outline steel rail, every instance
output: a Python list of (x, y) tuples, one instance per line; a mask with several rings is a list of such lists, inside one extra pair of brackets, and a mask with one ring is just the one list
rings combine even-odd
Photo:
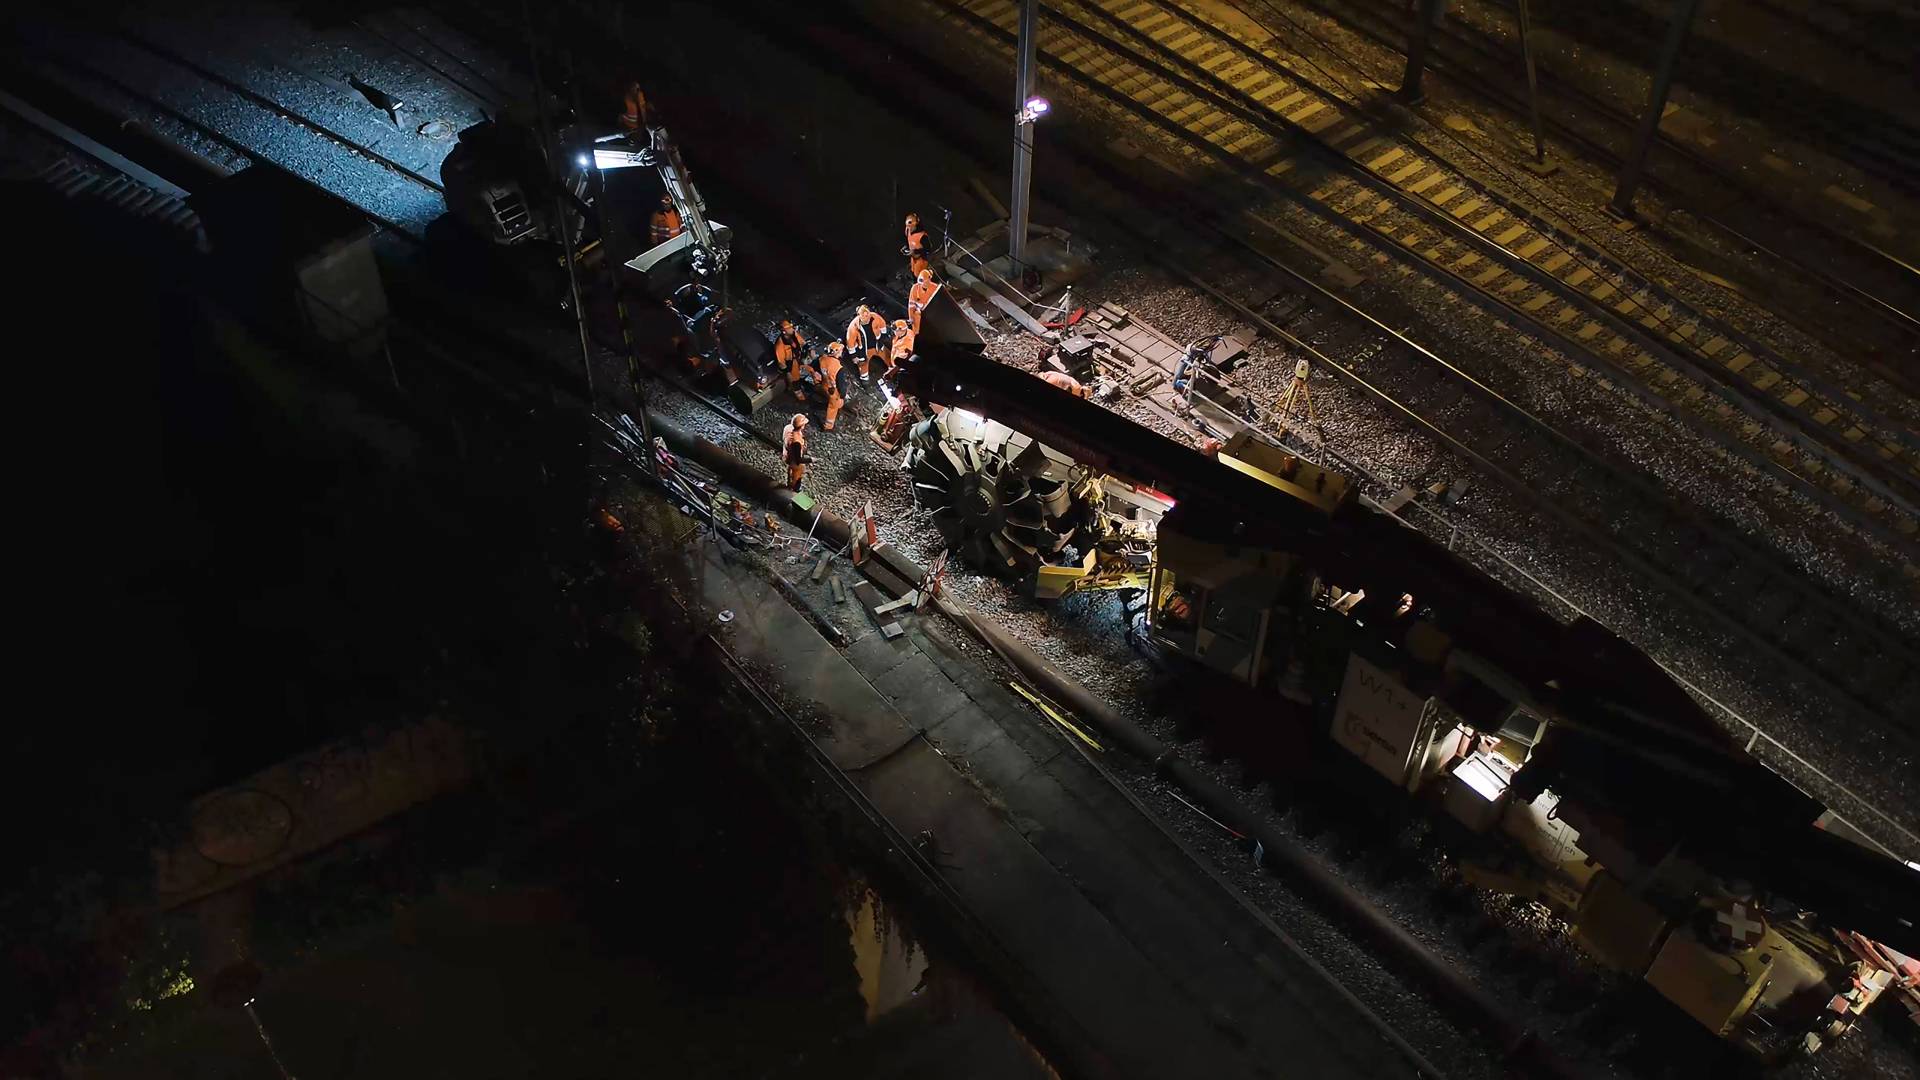
[[(1680, 525), (1679, 547), (1656, 556), (1653, 531), (1630, 529), (1600, 517), (1578, 521), (1577, 532), (1626, 563), (1641, 568), (1676, 600), (1739, 640), (1746, 641), (1775, 664), (1798, 673), (1862, 715), (1873, 718), (1875, 726), (1910, 743), (1918, 734), (1910, 720), (1902, 721), (1884, 711), (1879, 681), (1862, 684), (1858, 661), (1864, 649), (1892, 650), (1892, 672), (1920, 671), (1917, 655), (1900, 632), (1842, 602), (1722, 526), (1693, 520), (1640, 478), (1506, 401), (1495, 413), (1514, 416), (1538, 438), (1559, 446), (1618, 484), (1657, 520), (1670, 519)], [(1842, 638), (1859, 637), (1841, 673), (1815, 663), (1775, 619), (1725, 606), (1731, 599), (1765, 591), (1776, 584), (1789, 591), (1800, 609), (1822, 612)], [(1739, 575), (1743, 566), (1757, 566), (1758, 579), (1749, 574), (1740, 585), (1718, 578), (1695, 582), (1676, 577), (1670, 566), (1700, 545), (1720, 550), (1713, 560), (1723, 575)], [(1183, 197), (1157, 192), (1134, 194), (1151, 205), (1174, 205), (1233, 245), (1252, 250), (1241, 227), (1211, 221), (1207, 212)], [(1070, 147), (1063, 151), (1083, 159), (1097, 159), (1092, 172), (1113, 184), (1125, 177), (1117, 161), (1094, 151)], [(1561, 507), (1531, 481), (1521, 480), (1512, 492), (1558, 518)], [(1269, 254), (1270, 264), (1290, 274), (1305, 288), (1352, 312), (1358, 310)], [(1375, 387), (1392, 412), (1409, 414), (1418, 428), (1438, 427), (1416, 408)], [(1371, 325), (1428, 358), (1439, 358), (1361, 312)], [(1147, 236), (1146, 250), (1160, 261), (1165, 236)], [(951, 5), (935, 0), (922, 0), (931, 8), (955, 14)], [(950, 81), (957, 85), (966, 76), (949, 68)], [(1470, 393), (1483, 384), (1463, 378)], [(932, 59), (920, 52), (915, 61), (932, 64)], [(1590, 513), (1600, 513), (1589, 501), (1581, 502)], [(1443, 431), (1446, 440), (1466, 443)]]
[(282, 105), (278, 102), (171, 49), (128, 30), (116, 28), (114, 35), (166, 62), (189, 72), (300, 127), (319, 135), (376, 163), (418, 185), (443, 195), (445, 189), (437, 180), (380, 153), (354, 139)]
[[(1263, 169), (1213, 145), (1118, 87), (1079, 71), (1053, 51), (1040, 49), (1041, 60), (1068, 75), (1075, 83), (1129, 111), (1176, 138), (1198, 144), (1224, 164), (1264, 185), (1298, 200), (1306, 199), (1280, 185), (1270, 185)], [(1721, 449), (1783, 486), (1817, 499), (1821, 490), (1808, 479), (1733, 435), (1707, 428), (1706, 432)], [(1309, 204), (1337, 228), (1457, 281), (1461, 275), (1451, 267), (1436, 265), (1396, 238), (1383, 236), (1375, 229), (1362, 229), (1329, 208)], [(1012, 32), (974, 11), (958, 0), (925, 0), (929, 4), (1005, 45), (1011, 40)], [(1900, 551), (1913, 548), (1916, 539), (1863, 517), (1861, 513), (1829, 499), (1820, 501), (1838, 514)], [(1648, 405), (1663, 412), (1676, 413), (1680, 407), (1642, 380), (1624, 377), (1620, 384)], [(1463, 284), (1459, 290), (1497, 313), (1512, 312), (1514, 306), (1503, 298)], [(1569, 353), (1591, 356), (1591, 351), (1575, 342), (1568, 346)], [(1564, 340), (1564, 335), (1549, 326), (1545, 334), (1555, 340)], [(1527, 315), (1524, 325), (1531, 333), (1539, 324)], [(1596, 359), (1597, 366), (1612, 366), (1604, 357)], [(1094, 39), (1103, 36), (1089, 31)]]
[[(1719, 185), (1737, 192), (1758, 212), (1776, 215), (1859, 259), (1920, 288), (1920, 268), (1869, 240), (1836, 227), (1804, 211), (1798, 203), (1776, 198), (1763, 187), (1664, 134), (1656, 132), (1657, 147)], [(1703, 208), (1699, 196), (1655, 171), (1645, 181), (1708, 226), (1792, 269), (1907, 337), (1920, 338), (1920, 314), (1799, 256), (1765, 243), (1717, 213)], [(1461, 63), (1434, 47), (1428, 55), (1428, 65), (1442, 76), (1517, 116), (1526, 116), (1526, 104), (1517, 92), (1495, 84), (1485, 71), (1506, 65), (1511, 60), (1477, 37), (1470, 38), (1449, 21), (1434, 28), (1436, 42), (1454, 41), (1486, 64)], [(1294, 0), (1298, 4), (1346, 26), (1384, 49), (1397, 50), (1405, 45), (1400, 35), (1380, 27), (1394, 22), (1376, 3), (1329, 6), (1321, 0)], [(1540, 85), (1611, 126), (1631, 129), (1634, 118), (1608, 101), (1558, 77), (1550, 70), (1540, 71)], [(1560, 140), (1578, 146), (1598, 162), (1616, 168), (1622, 160), (1617, 149), (1556, 111), (1542, 118)], [(1806, 314), (1786, 313), (1802, 331), (1843, 351), (1851, 346), (1833, 340), (1832, 327), (1810, 326)], [(1914, 374), (1891, 370), (1877, 361), (1858, 361), (1903, 389), (1915, 391)], [(1353, 67), (1360, 64), (1314, 34), (1319, 46)], [(1264, 27), (1262, 17), (1235, 0), (1235, 6)], [(1271, 3), (1260, 2), (1262, 9), (1275, 10)]]
[[(1752, 57), (1721, 41), (1695, 34), (1688, 43), (1689, 71), (1697, 81), (1690, 84), (1697, 93), (1754, 104), (1771, 115), (1790, 118), (1798, 134), (1893, 187), (1908, 192), (1920, 191), (1916, 170), (1920, 168), (1920, 128), (1881, 110), (1854, 103), (1851, 111), (1860, 114), (1860, 127), (1836, 127), (1818, 105), (1797, 103), (1796, 97), (1820, 92), (1817, 83), (1755, 62)], [(1596, 49), (1623, 52), (1628, 58), (1653, 55), (1653, 44), (1664, 31), (1664, 18), (1629, 4), (1606, 4), (1604, 15), (1590, 20), (1581, 16), (1594, 5), (1562, 5), (1555, 10), (1575, 15), (1571, 24), (1562, 23), (1562, 31)], [(1752, 98), (1752, 88), (1763, 84), (1770, 93), (1764, 102)], [(1485, 0), (1511, 13), (1515, 0)], [(1897, 139), (1905, 145), (1891, 145)]]
[[(1289, 120), (1235, 98), (1235, 91), (1208, 88), (1196, 79), (1215, 80), (1207, 71), (1189, 77), (1057, 9), (1052, 9), (1056, 28), (1093, 43), (1137, 69), (1175, 85), (1188, 96), (1254, 129), (1291, 135), (1314, 157), (1471, 250), (1477, 249), (1500, 261), (1505, 270), (1553, 293), (1676, 371), (1686, 373), (1728, 403), (1866, 488), (1882, 500), (1907, 512), (1903, 524), (1920, 515), (1920, 501), (1887, 485), (1884, 474), (1855, 461), (1849, 446), (1826, 447), (1829, 432), (1812, 433), (1779, 415), (1779, 403), (1743, 394), (1722, 371), (1673, 350), (1667, 341), (1594, 296), (1562, 283), (1553, 273), (1513, 253), (1440, 208), (1412, 196)], [(1318, 198), (1272, 179), (1265, 167), (1149, 107), (1143, 108), (1129, 93), (1079, 70), (1084, 55), (1072, 62), (1050, 53), (1053, 62), (1080, 83), (1127, 102), (1159, 126), (1253, 180), (1259, 187), (1294, 202), (1336, 227), (1449, 280), (1456, 290), (1529, 332), (1559, 343), (1564, 351), (1591, 358), (1593, 365), (1617, 372), (1628, 389), (1649, 403), (1691, 424), (1724, 449), (1831, 510), (1913, 561), (1920, 562), (1915, 534), (1878, 519), (1869, 510), (1842, 499), (1808, 475), (1764, 453), (1741, 438), (1691, 419), (1678, 404), (1616, 361), (1488, 289), (1469, 282), (1458, 268), (1437, 263), (1404, 241), (1363, 226)], [(1550, 239), (1557, 230), (1534, 223), (1532, 213), (1486, 191), (1487, 201), (1509, 203), (1501, 209)], [(1010, 31), (966, 5), (947, 5), (1005, 37)], [(1311, 87), (1310, 83), (1289, 72), (1287, 79)]]

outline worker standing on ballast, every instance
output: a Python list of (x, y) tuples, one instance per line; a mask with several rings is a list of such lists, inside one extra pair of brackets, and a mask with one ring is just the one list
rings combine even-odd
[(921, 328), (922, 312), (939, 288), (930, 269), (924, 269), (916, 273), (916, 280), (909, 290), (908, 303), (908, 317), (912, 329), (917, 334)]
[(843, 346), (834, 341), (828, 345), (820, 357), (819, 372), (821, 387), (825, 396), (825, 415), (823, 429), (830, 432), (835, 429), (838, 415), (845, 402), (839, 384), (842, 371)]
[(650, 221), (650, 237), (653, 245), (657, 246), (684, 232), (684, 224), (670, 194), (662, 193), (660, 206), (652, 215)]
[(787, 470), (788, 487), (797, 492), (801, 490), (806, 474), (806, 466), (814, 460), (807, 452), (807, 443), (805, 431), (808, 421), (804, 414), (795, 414), (783, 430), (782, 437), (783, 457)]
[(869, 381), (871, 362), (885, 359), (884, 341), (888, 328), (886, 320), (866, 304), (860, 303), (846, 330), (845, 346), (855, 363), (862, 382)]
[(927, 257), (928, 233), (922, 226), (920, 216), (916, 213), (910, 213), (905, 217), (904, 228), (905, 243), (901, 252), (907, 256), (909, 265), (909, 277), (917, 279), (921, 273), (930, 271), (930, 263)]
[(807, 340), (790, 319), (782, 319), (774, 344), (774, 352), (777, 364), (788, 380), (790, 389), (795, 400), (804, 400), (803, 385), (807, 381), (808, 371), (805, 362)]

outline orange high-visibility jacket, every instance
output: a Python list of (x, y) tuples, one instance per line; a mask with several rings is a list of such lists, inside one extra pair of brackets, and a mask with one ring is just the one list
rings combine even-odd
[(880, 347), (880, 340), (887, 327), (886, 319), (878, 313), (870, 310), (863, 316), (857, 314), (849, 324), (846, 334), (846, 348), (860, 357)]
[(915, 331), (909, 326), (903, 325), (895, 328), (894, 337), (890, 349), (890, 360), (895, 363), (902, 361), (912, 354), (916, 336)]
[(838, 378), (842, 368), (842, 358), (831, 351), (827, 351), (820, 356), (820, 370), (827, 394), (831, 397), (838, 396)]
[(1090, 397), (1090, 391), (1086, 386), (1065, 373), (1054, 371), (1040, 372), (1040, 377), (1049, 384), (1060, 389), (1065, 390), (1080, 398), (1086, 398)]
[(663, 207), (655, 211), (650, 220), (650, 232), (652, 243), (658, 245), (680, 234), (683, 230), (683, 224), (677, 209)]
[(644, 92), (636, 82), (630, 85), (624, 97), (624, 110), (620, 118), (620, 125), (625, 131), (634, 132), (646, 125), (650, 111)]
[(783, 330), (776, 337), (774, 347), (776, 360), (782, 368), (791, 368), (806, 346), (806, 337), (796, 329), (790, 334)]
[(940, 287), (937, 282), (929, 281), (916, 281), (909, 291), (908, 304), (910, 310), (917, 313), (926, 306)]

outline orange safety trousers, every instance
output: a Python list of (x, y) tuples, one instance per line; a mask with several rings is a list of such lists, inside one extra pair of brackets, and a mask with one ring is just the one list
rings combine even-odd
[(841, 361), (830, 354), (822, 356), (820, 370), (826, 396), (826, 409), (823, 428), (830, 431), (834, 429), (839, 414), (844, 404), (844, 400), (839, 392), (838, 377), (842, 369)]
[(791, 391), (796, 398), (802, 397), (802, 389), (806, 376), (805, 367), (801, 360), (804, 339), (796, 337), (791, 343), (784, 335), (776, 337), (774, 349), (777, 363), (787, 377)]

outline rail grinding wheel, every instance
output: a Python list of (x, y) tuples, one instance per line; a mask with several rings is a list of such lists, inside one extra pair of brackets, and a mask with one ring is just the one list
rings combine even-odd
[(948, 439), (928, 424), (916, 430), (909, 465), (915, 498), (929, 512), (950, 549), (974, 567), (1011, 577), (1028, 575), (1067, 545), (1072, 533), (1056, 530), (1055, 524), (1070, 502), (1064, 483), (1030, 472), (998, 451), (971, 442)]

